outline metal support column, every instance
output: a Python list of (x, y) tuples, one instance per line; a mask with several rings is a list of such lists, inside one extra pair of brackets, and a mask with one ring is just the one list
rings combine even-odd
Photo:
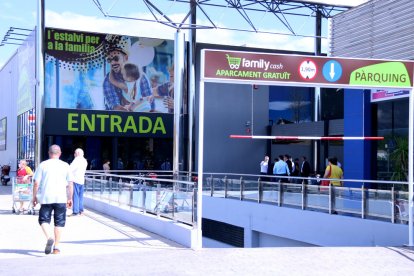
[(180, 169), (180, 161), (182, 161), (183, 152), (182, 149), (182, 141), (183, 137), (182, 128), (182, 109), (184, 81), (185, 65), (185, 40), (184, 33), (179, 30), (178, 29), (175, 35), (174, 56), (174, 121), (173, 144), (173, 173), (176, 178)]
[[(322, 13), (318, 8), (316, 12), (315, 25), (315, 47), (314, 52), (315, 56), (321, 56), (321, 40), (322, 18)], [(314, 90), (314, 118), (313, 118), (315, 122), (321, 119), (321, 96), (320, 87), (315, 87)], [(313, 141), (313, 167), (315, 172), (318, 171), (318, 165), (320, 157), (321, 141)]]
[[(194, 126), (195, 118), (195, 101), (196, 79), (195, 67), (196, 59), (196, 28), (192, 28), (189, 32), (189, 52), (188, 75), (188, 152), (188, 157), (187, 155), (188, 164), (187, 168), (190, 174), (190, 178), (194, 168), (194, 144), (195, 146), (194, 137), (195, 124)], [(196, 25), (196, 5), (195, 0), (191, 0), (190, 5), (191, 14), (190, 17), (191, 25)]]
[(410, 92), (409, 101), (409, 125), (408, 146), (409, 144), (408, 153), (408, 170), (409, 200), (409, 246), (414, 246), (413, 235), (413, 183), (414, 179), (413, 174), (414, 156), (414, 144), (413, 146), (414, 140), (414, 101), (413, 88)]
[(44, 109), (44, 42), (45, 20), (44, 14), (45, 10), (45, 0), (38, 0), (37, 7), (37, 13), (36, 36), (36, 79), (35, 102), (35, 122), (36, 126), (35, 137), (35, 167), (37, 168), (41, 160), (42, 152), (42, 145), (43, 133), (42, 128), (44, 117), (43, 119)]
[[(203, 166), (204, 144), (204, 85), (204, 81), (200, 81), (199, 94), (199, 105), (198, 128), (198, 160), (197, 164), (198, 168), (198, 178), (197, 209), (197, 242), (196, 249), (202, 249), (202, 230), (201, 226), (202, 220), (202, 204), (203, 182)], [(202, 71), (205, 64), (201, 64)], [(204, 62), (204, 56), (203, 59)]]

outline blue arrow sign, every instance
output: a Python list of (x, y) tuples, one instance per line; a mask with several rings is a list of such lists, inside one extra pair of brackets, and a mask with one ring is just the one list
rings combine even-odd
[(330, 60), (324, 64), (322, 72), (325, 79), (330, 82), (335, 82), (339, 80), (342, 75), (342, 67), (340, 63), (334, 60)]

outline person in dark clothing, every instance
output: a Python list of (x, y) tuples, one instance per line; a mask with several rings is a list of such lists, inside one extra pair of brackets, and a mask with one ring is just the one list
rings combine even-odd
[(287, 154), (284, 155), (284, 160), (288, 166), (290, 175), (292, 175), (293, 169), (293, 163), (290, 159), (290, 156)]
[[(302, 156), (302, 162), (300, 168), (300, 176), (303, 177), (309, 177), (311, 169), (310, 165), (305, 156)], [(307, 184), (308, 184), (308, 180), (304, 180), (304, 183)]]
[[(297, 177), (300, 176), (299, 167), (299, 159), (297, 158), (296, 157), (292, 163), (292, 169), (291, 176)], [(303, 182), (299, 179), (294, 179), (293, 182), (295, 183), (299, 183), (299, 184)]]

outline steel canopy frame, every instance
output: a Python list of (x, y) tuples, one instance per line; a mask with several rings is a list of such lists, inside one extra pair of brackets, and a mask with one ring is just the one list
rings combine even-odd
[[(105, 9), (101, 2), (104, 0), (92, 0), (102, 14), (106, 17), (113, 18), (134, 20), (160, 23), (175, 29), (217, 29), (258, 33), (295, 36), (300, 37), (319, 37), (314, 35), (299, 34), (292, 26), (289, 20), (286, 16), (305, 17), (317, 17), (318, 12), (324, 18), (329, 18), (354, 6), (353, 5), (341, 4), (331, 4), (320, 1), (297, 1), (275, 0), (164, 0), (164, 2), (171, 2), (170, 8), (166, 10), (162, 8), (159, 0), (142, 0), (147, 10), (152, 15), (152, 19), (141, 17), (134, 17), (123, 14), (118, 14), (113, 11), (114, 6), (120, 1), (114, 0), (112, 5)], [(240, 16), (240, 18), (248, 24), (249, 28), (234, 28), (220, 27), (212, 18), (210, 8), (216, 8), (224, 10), (229, 9), (235, 10)], [(253, 19), (250, 13), (255, 13), (272, 14), (276, 21), (282, 23), (288, 32), (282, 32), (262, 31), (258, 26), (258, 19)], [(209, 24), (188, 23), (188, 18), (196, 11), (204, 15)], [(185, 7), (181, 10), (184, 14), (181, 21), (174, 21), (172, 18), (171, 6), (177, 7)]]
[[(268, 85), (301, 86), (310, 87), (308, 86), (330, 87), (335, 86), (339, 88), (362, 89), (377, 87), (382, 87), (378, 85), (371, 86), (363, 85), (352, 85), (333, 83), (328, 85), (325, 83), (305, 82), (306, 78), (303, 82), (294, 81), (290, 82), (282, 81), (265, 81), (262, 79), (245, 79), (241, 80), (226, 78), (221, 79), (212, 77), (211, 73), (215, 68), (211, 70), (210, 66), (217, 66), (218, 69), (223, 63), (212, 61), (212, 54), (206, 60), (206, 53), (211, 52), (218, 52), (227, 53), (228, 65), (234, 71), (239, 69), (239, 67), (231, 66), (230, 54), (235, 57), (241, 59), (242, 54), (238, 55), (236, 51), (224, 51), (203, 49), (201, 53), (199, 92), (199, 106), (198, 129), (198, 191), (197, 206), (202, 206), (202, 198), (203, 184), (203, 179), (204, 139), (204, 114), (205, 82), (216, 83), (241, 84), (248, 84), (255, 85), (259, 84)], [(414, 246), (413, 233), (413, 196), (414, 166), (414, 115), (413, 74), (413, 67), (414, 63), (410, 61), (404, 61), (411, 67), (407, 75), (410, 79), (409, 86), (398, 86), (398, 88), (410, 89), (409, 102), (409, 146), (408, 153), (409, 157), (408, 164), (409, 205), (409, 229), (408, 246)], [(309, 57), (309, 60), (325, 59), (327, 61), (336, 59), (333, 57)], [(263, 53), (255, 53), (256, 56), (252, 55), (247, 57), (263, 57), (259, 54), (270, 56), (273, 54)], [(197, 217), (201, 219), (201, 208), (197, 208)], [(201, 237), (198, 237), (199, 247), (202, 248)], [(381, 88), (394, 88), (391, 84)], [(384, 60), (383, 62), (402, 62), (396, 61)], [(217, 74), (224, 73), (217, 69)], [(286, 56), (291, 57), (288, 55), (276, 55), (279, 56)], [(368, 58), (363, 61), (371, 61)], [(304, 60), (307, 56), (302, 56)], [(330, 78), (327, 75), (325, 79)], [(260, 64), (256, 63), (257, 67)]]

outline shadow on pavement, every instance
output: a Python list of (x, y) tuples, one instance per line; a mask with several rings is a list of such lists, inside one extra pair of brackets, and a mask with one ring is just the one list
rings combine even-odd
[(385, 247), (388, 249), (395, 252), (400, 255), (404, 257), (412, 262), (414, 262), (414, 247), (403, 247), (399, 248)]
[(11, 254), (15, 254), (31, 256), (36, 257), (43, 257), (38, 255), (40, 254), (44, 254), (44, 251), (35, 250), (17, 249), (0, 249), (0, 253)]
[(11, 198), (11, 193), (12, 189), (11, 185), (7, 185), (7, 186), (0, 185), (0, 195), (10, 195)]

